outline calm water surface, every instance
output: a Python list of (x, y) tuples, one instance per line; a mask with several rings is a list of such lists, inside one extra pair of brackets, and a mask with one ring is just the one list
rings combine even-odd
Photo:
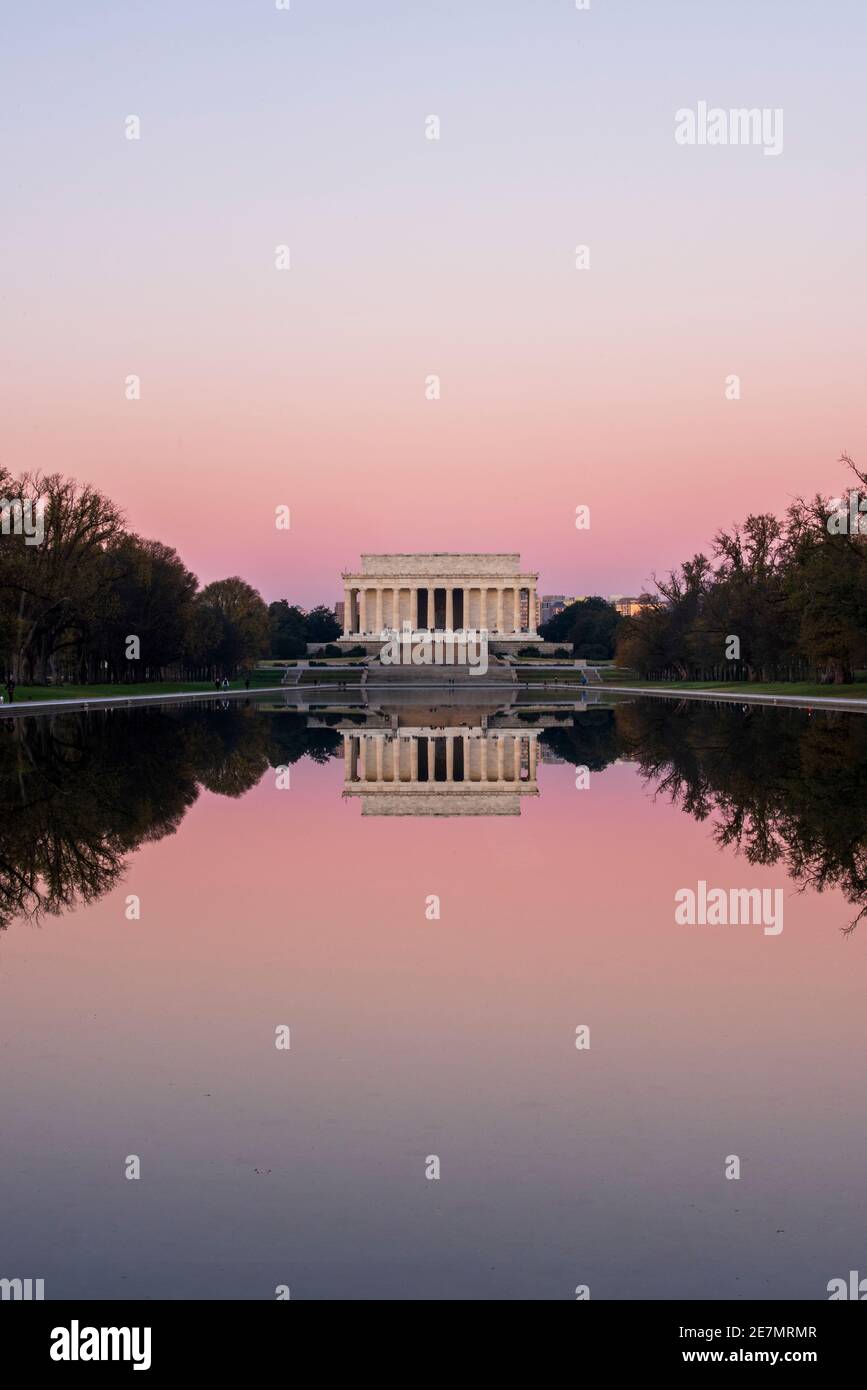
[[(865, 1267), (867, 964), (867, 718), (634, 700), (526, 706), (440, 704), (420, 692), (411, 705), (322, 707), (226, 702), (0, 720), (3, 819), (0, 831), (0, 1159), (5, 1187), (0, 1223), (0, 1276), (44, 1277), (47, 1298), (269, 1298), (285, 1283), (294, 1298), (571, 1299), (580, 1283), (596, 1298), (825, 1298), (828, 1279)], [(784, 931), (772, 937), (760, 925), (678, 925), (674, 893), (702, 881), (710, 887), (783, 889)], [(724, 1178), (727, 1155), (740, 1157), (740, 1181)], [(141, 1179), (124, 1177), (127, 1155), (140, 1156)], [(290, 1027), (290, 1050), (274, 1047), (279, 1025)], [(439, 1181), (424, 1176), (430, 1155), (440, 1159)], [(574, 1046), (580, 1025), (590, 1028), (590, 1049)]]

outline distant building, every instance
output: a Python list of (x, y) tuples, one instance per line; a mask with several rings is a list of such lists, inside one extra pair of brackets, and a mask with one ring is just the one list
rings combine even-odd
[(620, 616), (627, 617), (633, 617), (651, 604), (647, 596), (633, 597), (635, 596), (612, 595), (609, 599)]
[(543, 595), (540, 600), (541, 618), (541, 622), (544, 624), (550, 621), (555, 615), (563, 610), (565, 606), (565, 598), (561, 595)]
[(540, 621), (546, 623), (563, 610), (574, 603), (583, 601), (585, 596), (543, 595), (539, 601)]
[(344, 625), (344, 611), (345, 605), (343, 600), (335, 602), (334, 609), (335, 618), (342, 628)]
[[(586, 601), (588, 595), (543, 595), (540, 600), (540, 621), (545, 624), (566, 608), (573, 604)], [(646, 595), (636, 596), (628, 596), (620, 594), (612, 594), (607, 599), (621, 616), (633, 616), (649, 605), (651, 600)]]

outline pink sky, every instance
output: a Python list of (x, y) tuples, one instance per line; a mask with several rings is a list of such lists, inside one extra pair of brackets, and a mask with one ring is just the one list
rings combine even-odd
[[(851, 29), (865, 24), (859, 9), (838, 5), (817, 37), (802, 5), (727, 6), (736, 38), (672, 0), (648, 22), (641, 6), (593, 7), (590, 13), (515, 4), (402, 8), (385, 0), (365, 12), (341, 0), (324, 11), (242, 13), (234, 4), (77, 7), (50, 32), (20, 16), (11, 35), (8, 148), (13, 214), (5, 230), (4, 458), (10, 468), (62, 469), (105, 489), (125, 508), (134, 529), (174, 545), (203, 582), (237, 572), (273, 597), (310, 604), (342, 597), (339, 573), (365, 550), (518, 550), (545, 592), (635, 592), (752, 509), (782, 512), (794, 493), (841, 486), (840, 450), (867, 460), (863, 382), (865, 138)], [(784, 108), (785, 146), (776, 159), (755, 148), (681, 148), (674, 141), (674, 111), (699, 101)], [(124, 400), (127, 374), (141, 376), (141, 401)], [(141, 116), (141, 141), (123, 138), (128, 113)], [(591, 506), (591, 530), (574, 530), (576, 505)], [(291, 246), (291, 270), (274, 269), (274, 247)], [(289, 504), (292, 530), (275, 530), (274, 509)], [(425, 400), (425, 377), (441, 376), (441, 400)], [(574, 269), (575, 245), (590, 246), (590, 270)], [(725, 400), (725, 378), (740, 375), (741, 400)], [(424, 139), (428, 114), (440, 115), (441, 140)]]

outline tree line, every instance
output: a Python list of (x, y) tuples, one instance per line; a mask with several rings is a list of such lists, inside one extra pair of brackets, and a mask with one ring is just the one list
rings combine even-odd
[(574, 654), (596, 660), (610, 656), (648, 679), (775, 681), (853, 682), (857, 668), (867, 665), (867, 514), (867, 477), (845, 453), (840, 459), (858, 486), (846, 488), (841, 498), (795, 498), (782, 521), (769, 513), (749, 515), (741, 525), (715, 533), (710, 556), (700, 552), (661, 579), (655, 579), (657, 593), (642, 595), (643, 609), (632, 617), (622, 617), (600, 597), (571, 605), (542, 628), (545, 639), (572, 642)]
[[(617, 636), (617, 660), (648, 677), (764, 681), (813, 679), (838, 684), (852, 682), (857, 668), (867, 663), (867, 534), (861, 534), (860, 488), (848, 487), (841, 498), (795, 498), (782, 521), (768, 513), (748, 516), (742, 525), (714, 535), (711, 558), (700, 552), (656, 584), (658, 592), (639, 615), (622, 620)], [(867, 478), (845, 453), (840, 460), (861, 487), (867, 486)]]
[[(294, 615), (292, 631), (302, 644), (290, 654), (302, 655), (308, 641), (339, 632), (332, 614), (333, 630), (324, 631), (325, 608), (306, 616), (283, 601), (268, 607), (254, 587), (236, 575), (202, 586), (173, 548), (133, 533), (119, 507), (95, 487), (58, 474), (26, 473), (16, 478), (0, 467), (0, 647), (5, 676), (22, 683), (110, 683), (224, 677), (252, 668), (264, 655), (283, 655), (284, 609)], [(315, 629), (308, 639), (307, 623)]]

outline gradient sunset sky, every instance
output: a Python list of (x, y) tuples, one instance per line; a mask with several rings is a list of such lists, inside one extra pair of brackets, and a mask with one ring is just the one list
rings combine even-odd
[[(782, 512), (793, 494), (842, 487), (841, 449), (866, 463), (864, 365), (867, 126), (863, 96), (867, 8), (860, 0), (592, 1), (588, 12), (565, 0), (294, 0), (286, 12), (269, 0), (87, 0), (73, 5), (8, 7), (3, 22), (3, 464), (60, 471), (91, 481), (119, 501), (136, 531), (174, 545), (203, 583), (238, 572), (271, 598), (310, 604), (343, 597), (339, 576), (365, 550), (518, 550), (546, 593), (634, 593), (752, 509)], [(784, 149), (776, 158), (755, 147), (679, 147), (674, 112), (697, 105), (783, 108)], [(274, 508), (290, 505), (292, 529), (275, 530)], [(125, 378), (140, 375), (142, 400), (125, 400)], [(591, 506), (591, 530), (575, 531), (577, 505)], [(425, 399), (427, 375), (441, 376), (441, 400)], [(741, 400), (724, 398), (727, 375), (740, 375)], [(291, 270), (275, 269), (275, 247), (291, 247)], [(590, 269), (575, 270), (576, 245), (590, 246)], [(141, 140), (124, 137), (129, 114), (141, 118)], [(425, 139), (427, 116), (440, 117), (441, 139)]]

